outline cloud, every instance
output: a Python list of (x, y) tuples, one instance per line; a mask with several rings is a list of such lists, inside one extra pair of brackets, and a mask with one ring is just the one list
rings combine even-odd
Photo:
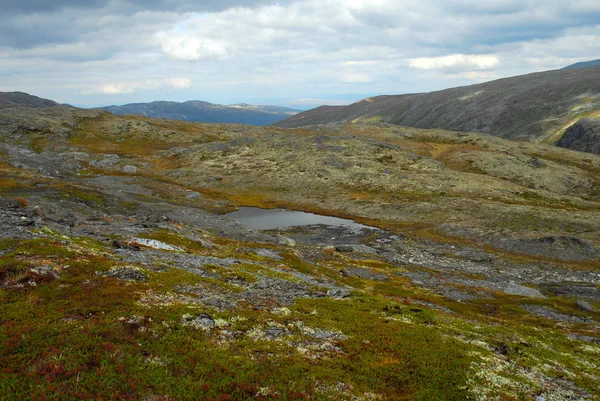
[(133, 93), (134, 89), (134, 86), (122, 84), (108, 84), (102, 86), (102, 93), (106, 94), (110, 94), (112, 95), (114, 94)]
[(170, 79), (166, 79), (165, 81), (169, 83), (173, 88), (180, 89), (188, 88), (190, 87), (192, 83), (190, 79), (188, 78), (172, 78)]
[(467, 69), (490, 69), (498, 65), (500, 61), (496, 55), (478, 55), (456, 54), (439, 57), (419, 58), (411, 59), (409, 65), (414, 68), (424, 70), (443, 70), (458, 69), (462, 68)]
[(190, 61), (209, 60), (223, 60), (229, 57), (229, 53), (227, 47), (223, 42), (219, 42), (211, 39), (206, 39), (183, 35), (179, 35), (167, 32), (158, 32), (157, 37), (161, 45), (162, 51), (170, 58), (176, 60)]
[(367, 74), (361, 73), (344, 73), (343, 75), (342, 73), (342, 78), (343, 82), (348, 83), (368, 83), (372, 81), (371, 77)]
[(131, 0), (55, 0), (4, 0), (0, 24), (0, 86), (79, 104), (122, 101), (177, 100), (201, 99), (220, 103), (289, 103), (289, 99), (344, 99), (341, 95), (421, 92), (558, 67), (582, 60), (600, 58), (600, 2), (591, 0), (488, 0), (430, 0), (247, 0), (150, 0), (143, 2)]
[(83, 94), (90, 95), (101, 93), (108, 95), (131, 94), (139, 90), (158, 90), (166, 88), (181, 89), (185, 89), (191, 87), (192, 81), (188, 78), (178, 77), (176, 78), (170, 78), (166, 79), (123, 83), (112, 83), (100, 85), (93, 88), (82, 91)]

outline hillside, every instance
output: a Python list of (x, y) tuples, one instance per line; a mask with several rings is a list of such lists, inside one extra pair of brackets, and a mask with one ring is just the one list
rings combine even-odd
[(591, 67), (543, 72), (503, 79), (475, 85), (428, 93), (387, 96), (368, 98), (347, 106), (324, 106), (295, 115), (273, 125), (289, 128), (321, 124), (341, 124), (352, 121), (376, 121), (419, 128), (435, 128), (458, 131), (480, 132), (507, 139), (533, 141), (545, 143), (555, 143), (570, 124), (589, 113), (600, 109), (600, 67)]
[(218, 123), (231, 123), (255, 125), (259, 126), (268, 125), (286, 118), (299, 112), (299, 110), (275, 106), (269, 106), (242, 104), (224, 106), (201, 101), (188, 101), (183, 103), (162, 101), (147, 103), (136, 103), (119, 106), (108, 106), (103, 109), (117, 115), (139, 115), (156, 118), (172, 119), (195, 122)]
[[(292, 130), (269, 127), (192, 123), (62, 107), (44, 108), (17, 107), (0, 109), (0, 372), (0, 386), (6, 399), (275, 400), (597, 400), (599, 390), (600, 318), (600, 157), (542, 144), (514, 142), (481, 133), (454, 132), (365, 123)], [(242, 206), (282, 208), (350, 219), (370, 227), (355, 228), (315, 225), (257, 230), (226, 215)]]
[(583, 62), (576, 63), (563, 68), (566, 69), (570, 69), (585, 68), (597, 66), (600, 66), (600, 59), (596, 60), (594, 60)]
[(48, 99), (45, 99), (22, 92), (0, 92), (0, 108), (19, 106), (38, 107), (47, 107), (58, 106), (58, 103)]

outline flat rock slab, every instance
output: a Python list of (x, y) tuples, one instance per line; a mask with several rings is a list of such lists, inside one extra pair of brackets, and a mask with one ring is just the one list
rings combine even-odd
[(511, 283), (506, 286), (503, 291), (510, 295), (514, 295), (535, 298), (547, 298), (538, 290), (533, 288)]

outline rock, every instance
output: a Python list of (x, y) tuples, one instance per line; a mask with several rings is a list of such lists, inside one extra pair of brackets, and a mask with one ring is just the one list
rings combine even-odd
[(350, 290), (344, 289), (331, 289), (327, 291), (327, 296), (340, 299), (345, 298), (347, 298), (351, 296), (351, 294)]
[(182, 320), (184, 325), (191, 326), (200, 329), (208, 330), (214, 328), (216, 325), (215, 320), (209, 315), (204, 313), (199, 315), (195, 316), (188, 314), (184, 315)]
[(284, 334), (285, 332), (285, 330), (281, 328), (277, 327), (272, 327), (266, 330), (266, 336), (271, 338), (274, 339)]
[(203, 198), (203, 197), (200, 193), (196, 191), (193, 191), (188, 193), (187, 192), (186, 197), (187, 199), (192, 200)]
[(123, 244), (116, 240), (114, 240), (111, 245), (115, 248), (118, 249), (125, 249), (130, 250), (139, 251), (142, 249), (138, 246), (133, 246), (125, 244)]
[(372, 271), (365, 269), (350, 267), (345, 269), (340, 270), (340, 274), (346, 277), (358, 277), (375, 281), (388, 281), (389, 277), (385, 274), (381, 273), (373, 273)]
[(535, 157), (531, 157), (528, 161), (527, 164), (535, 168), (541, 168), (545, 166), (545, 163), (541, 160), (538, 158), (534, 156)]
[(182, 248), (172, 245), (167, 244), (163, 242), (157, 240), (142, 238), (134, 238), (127, 244), (131, 247), (141, 247), (141, 246), (159, 250), (184, 252)]
[(593, 312), (595, 311), (594, 309), (589, 302), (580, 300), (577, 300), (576, 303), (577, 306), (582, 309), (589, 312)]
[(280, 235), (278, 235), (277, 238), (278, 244), (284, 246), (288, 246), (292, 247), (296, 246), (296, 242), (292, 239), (291, 238)]
[(575, 323), (591, 323), (595, 322), (591, 319), (586, 317), (580, 317), (571, 315), (567, 315), (560, 313), (553, 309), (549, 307), (538, 305), (521, 305), (521, 308), (536, 316), (545, 317), (543, 318), (559, 321)]
[(338, 158), (334, 156), (328, 156), (323, 162), (323, 164), (341, 169), (345, 169), (347, 167), (345, 163), (341, 160)]
[(495, 256), (486, 252), (474, 249), (466, 248), (453, 253), (457, 256), (462, 257), (471, 261), (476, 262), (488, 262), (494, 260)]
[(125, 266), (126, 267), (120, 267), (114, 268), (106, 272), (96, 272), (96, 275), (103, 277), (112, 278), (116, 278), (121, 280), (125, 280), (142, 282), (146, 282), (148, 279), (145, 273), (138, 268)]
[(600, 118), (583, 118), (574, 124), (565, 131), (562, 137), (556, 144), (557, 146), (574, 150), (593, 153), (600, 154)]
[(280, 260), (284, 259), (279, 255), (279, 253), (275, 251), (270, 249), (261, 248), (259, 249), (255, 249), (254, 251), (257, 255), (265, 257), (276, 260)]
[(124, 173), (131, 174), (135, 174), (137, 171), (137, 167), (130, 165), (125, 165), (122, 170)]
[(359, 244), (343, 244), (339, 245), (335, 245), (335, 250), (338, 252), (353, 252), (362, 253), (375, 254), (378, 252), (373, 248), (365, 245)]
[(504, 292), (508, 294), (513, 295), (528, 297), (537, 298), (547, 298), (538, 290), (533, 288), (527, 287), (512, 283), (510, 283), (504, 288)]
[(108, 154), (101, 160), (97, 160), (92, 162), (91, 165), (93, 168), (103, 168), (112, 166), (117, 164), (121, 161), (120, 160), (119, 156), (115, 154)]

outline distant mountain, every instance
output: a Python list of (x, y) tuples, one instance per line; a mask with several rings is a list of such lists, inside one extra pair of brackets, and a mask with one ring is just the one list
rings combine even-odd
[(595, 60), (576, 63), (563, 68), (565, 69), (574, 69), (591, 67), (596, 66), (600, 66), (600, 59)]
[(42, 98), (35, 96), (22, 92), (0, 92), (0, 108), (3, 108), (17, 106), (25, 106), (38, 108), (43, 107), (49, 107), (58, 106), (59, 104), (51, 100)]
[(600, 109), (600, 66), (586, 68), (567, 69), (537, 73), (502, 79), (480, 84), (427, 93), (371, 97), (347, 106), (322, 106), (293, 116), (274, 125), (287, 128), (321, 124), (340, 124), (352, 121), (377, 121), (418, 128), (436, 128), (458, 131), (482, 132), (507, 139), (522, 140), (534, 140), (546, 143), (555, 143), (574, 119), (579, 119)]
[(261, 126), (273, 124), (300, 112), (300, 110), (276, 106), (240, 104), (230, 105), (222, 105), (196, 100), (181, 103), (177, 102), (159, 101), (148, 103), (136, 103), (119, 106), (109, 106), (100, 108), (117, 115), (140, 115), (150, 117), (180, 120), (196, 122), (219, 123), (235, 123)]

